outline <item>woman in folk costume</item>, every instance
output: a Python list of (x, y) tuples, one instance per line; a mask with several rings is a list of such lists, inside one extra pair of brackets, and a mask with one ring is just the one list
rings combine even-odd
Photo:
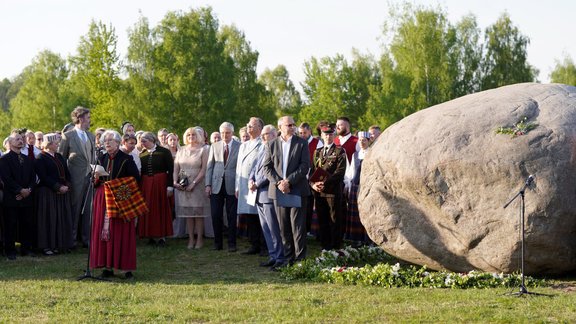
[(166, 243), (166, 237), (173, 235), (172, 214), (170, 199), (173, 195), (173, 174), (174, 162), (170, 150), (162, 146), (158, 141), (153, 133), (146, 132), (141, 135), (141, 140), (144, 150), (140, 155), (142, 166), (141, 172), (142, 178), (142, 193), (150, 212), (139, 220), (138, 232), (140, 237), (150, 238), (149, 244), (154, 243), (163, 247)]
[[(117, 204), (121, 203), (122, 198), (114, 199), (104, 193), (110, 189), (110, 184), (124, 181), (133, 183), (131, 194), (139, 190), (136, 182), (140, 181), (140, 175), (132, 157), (119, 149), (121, 141), (120, 134), (115, 131), (108, 130), (103, 133), (101, 140), (105, 152), (98, 162), (104, 172), (96, 170), (95, 175), (95, 190), (92, 229), (90, 249), (90, 268), (105, 268), (101, 276), (106, 277), (114, 276), (113, 269), (125, 271), (125, 279), (133, 278), (132, 271), (136, 270), (136, 230), (137, 218), (111, 212)], [(134, 196), (126, 200), (131, 203), (135, 201)], [(131, 212), (139, 208), (129, 205)]]
[(70, 187), (70, 173), (68, 169), (66, 161), (61, 154), (56, 152), (60, 141), (58, 136), (52, 132), (43, 136), (42, 146), (43, 150), (39, 155), (34, 164), (36, 173), (39, 179), (36, 195), (38, 231), (38, 246), (45, 255), (52, 255), (59, 252), (65, 252), (73, 246), (72, 229), (72, 216), (70, 195), (69, 191)]
[(353, 154), (351, 161), (347, 166), (346, 173), (344, 178), (345, 190), (348, 194), (348, 206), (346, 218), (345, 233), (344, 238), (361, 244), (371, 242), (367, 235), (366, 230), (360, 220), (358, 209), (357, 196), (359, 189), (362, 163), (370, 145), (370, 133), (361, 130), (358, 134), (358, 142), (360, 149)]

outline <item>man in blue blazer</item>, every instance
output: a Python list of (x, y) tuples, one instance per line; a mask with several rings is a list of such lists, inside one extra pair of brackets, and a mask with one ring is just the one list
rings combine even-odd
[(240, 143), (231, 139), (234, 131), (234, 127), (230, 122), (225, 122), (220, 125), (220, 131), (222, 140), (211, 145), (209, 153), (205, 178), (205, 189), (206, 193), (210, 199), (212, 221), (214, 232), (214, 250), (223, 250), (223, 209), (225, 205), (228, 224), (228, 252), (237, 252), (236, 239), (237, 219), (237, 199), (235, 195), (236, 168)]
[[(309, 195), (309, 188), (307, 177), (310, 167), (310, 160), (307, 141), (294, 135), (296, 127), (293, 117), (284, 116), (279, 119), (278, 124), (281, 132), (280, 136), (266, 145), (264, 164), (264, 172), (270, 183), (268, 194), (274, 201), (280, 227), (284, 251), (284, 256), (288, 262), (292, 263), (302, 260), (306, 257), (306, 226), (305, 221), (306, 199), (301, 198)], [(283, 264), (276, 264), (274, 269), (285, 265)]]

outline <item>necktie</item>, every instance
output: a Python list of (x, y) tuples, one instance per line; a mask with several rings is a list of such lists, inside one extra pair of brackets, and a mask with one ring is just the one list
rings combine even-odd
[(32, 145), (28, 145), (28, 157), (29, 159), (33, 160), (35, 159), (33, 146)]
[(224, 151), (224, 164), (228, 163), (227, 162), (227, 161), (229, 154), (228, 144), (225, 144)]
[(81, 132), (80, 135), (81, 133), (81, 138), (85, 143), (87, 140), (87, 138), (85, 132)]

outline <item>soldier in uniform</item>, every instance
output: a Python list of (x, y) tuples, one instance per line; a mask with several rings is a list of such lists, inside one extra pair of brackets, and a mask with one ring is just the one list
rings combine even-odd
[[(333, 126), (326, 126), (321, 129), (324, 147), (319, 149), (315, 152), (313, 164), (313, 174), (310, 184), (314, 192), (314, 196), (319, 225), (319, 238), (322, 248), (326, 250), (337, 249), (341, 247), (343, 238), (343, 219), (344, 215), (343, 200), (343, 180), (346, 168), (346, 160), (347, 158), (345, 149), (339, 146), (334, 143), (335, 131)], [(318, 168), (323, 169), (326, 178), (317, 182), (314, 176)]]

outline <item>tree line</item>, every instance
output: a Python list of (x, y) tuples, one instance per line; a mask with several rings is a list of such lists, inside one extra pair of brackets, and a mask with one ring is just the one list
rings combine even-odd
[[(305, 75), (300, 94), (283, 64), (257, 75), (258, 54), (242, 31), (233, 25), (221, 26), (210, 7), (170, 12), (155, 26), (151, 26), (147, 18), (141, 17), (128, 32), (129, 44), (126, 56), (121, 58), (117, 50), (117, 35), (113, 26), (91, 21), (87, 33), (81, 37), (75, 54), (67, 58), (47, 50), (40, 52), (17, 77), (0, 81), (0, 132), (6, 135), (13, 126), (45, 131), (61, 129), (69, 120), (70, 111), (79, 104), (92, 109), (92, 124), (99, 127), (119, 128), (123, 121), (130, 120), (139, 129), (155, 130), (164, 127), (179, 133), (192, 125), (201, 125), (208, 130), (215, 130), (224, 119), (240, 126), (252, 115), (273, 123), (281, 115), (292, 115), (297, 120), (315, 124), (321, 120), (334, 120), (336, 116), (349, 116), (353, 128), (366, 129), (374, 123), (384, 128), (414, 112), (467, 94), (515, 83), (536, 81), (539, 72), (527, 62), (528, 37), (522, 34), (505, 12), (482, 32), (474, 15), (465, 16), (454, 25), (448, 21), (446, 12), (440, 9), (403, 4), (392, 9), (386, 19), (382, 32), (384, 43), (378, 57), (353, 50), (350, 61), (340, 54), (331, 57), (313, 58), (303, 63)], [(557, 62), (550, 81), (576, 85), (576, 69), (571, 58), (567, 57)]]

